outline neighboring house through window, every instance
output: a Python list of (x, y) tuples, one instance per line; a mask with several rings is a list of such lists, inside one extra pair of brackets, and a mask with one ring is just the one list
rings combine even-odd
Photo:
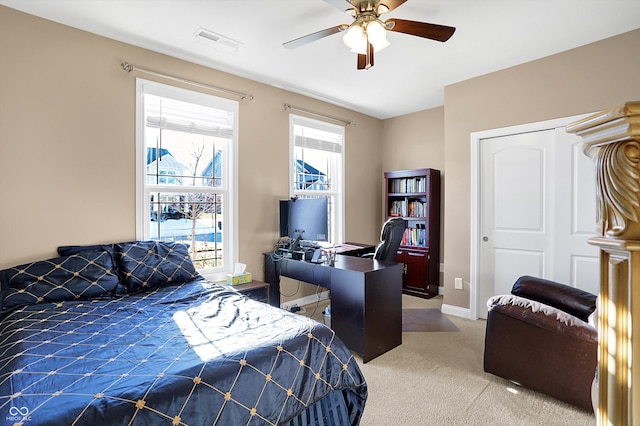
[(341, 243), (344, 239), (344, 127), (339, 126), (308, 118), (290, 114), (290, 192), (290, 197), (316, 197), (323, 196), (328, 197), (329, 213), (329, 227), (330, 243)]
[(238, 104), (234, 101), (145, 80), (137, 79), (137, 238), (183, 242), (189, 245), (192, 259), (199, 270), (208, 270), (215, 276), (230, 272), (237, 257), (237, 230), (236, 161)]

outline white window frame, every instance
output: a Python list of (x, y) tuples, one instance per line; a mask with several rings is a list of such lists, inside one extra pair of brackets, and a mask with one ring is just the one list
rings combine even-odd
[(182, 192), (200, 192), (196, 187), (178, 187), (171, 185), (151, 184), (147, 183), (146, 160), (144, 94), (148, 93), (153, 95), (178, 99), (182, 101), (204, 105), (233, 112), (235, 116), (233, 127), (233, 133), (230, 144), (224, 152), (222, 174), (222, 186), (215, 188), (215, 192), (223, 195), (222, 211), (224, 224), (222, 231), (223, 265), (220, 267), (198, 270), (204, 275), (211, 279), (218, 280), (224, 279), (227, 273), (232, 272), (234, 264), (238, 262), (238, 206), (237, 185), (238, 175), (237, 171), (238, 133), (238, 102), (200, 92), (189, 90), (152, 81), (138, 78), (136, 82), (136, 239), (141, 240), (148, 240), (150, 235), (150, 205), (149, 201), (151, 192), (174, 192), (178, 190)]
[[(289, 114), (289, 197), (306, 195), (313, 196), (326, 196), (331, 197), (331, 210), (332, 216), (330, 221), (332, 225), (329, 231), (330, 237), (330, 243), (337, 244), (344, 242), (345, 201), (344, 196), (345, 174), (345, 127), (293, 114)], [(296, 188), (296, 179), (295, 146), (305, 142), (300, 141), (296, 144), (294, 126), (301, 126), (333, 133), (340, 138), (338, 143), (332, 142), (311, 140), (305, 143), (308, 147), (332, 152), (339, 154), (337, 162), (334, 166), (335, 170), (334, 180), (330, 191), (312, 190), (301, 190)]]

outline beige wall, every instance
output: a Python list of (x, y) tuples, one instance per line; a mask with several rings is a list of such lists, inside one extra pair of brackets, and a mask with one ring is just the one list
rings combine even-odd
[(384, 143), (382, 147), (382, 166), (385, 171), (411, 169), (428, 167), (443, 171), (444, 167), (444, 107), (439, 107), (384, 120), (382, 130), (382, 135)]
[(347, 200), (346, 240), (376, 243), (379, 234), (381, 197), (378, 183), (382, 172), (380, 152), (382, 121), (299, 95), (44, 20), (0, 5), (0, 223), (0, 268), (55, 256), (57, 245), (122, 241), (135, 238), (135, 76), (122, 71), (120, 63), (126, 61), (141, 67), (200, 82), (253, 94), (254, 101), (240, 101), (239, 156), (239, 258), (258, 279), (263, 276), (262, 253), (271, 249), (277, 238), (278, 227), (277, 200), (288, 197), (288, 113), (282, 108), (285, 102), (319, 112), (356, 121), (357, 125), (346, 128), (346, 196)]
[[(384, 120), (382, 131), (382, 138), (384, 142), (382, 148), (382, 165), (383, 171), (403, 170), (421, 168), (433, 168), (441, 171), (442, 198), (441, 203), (441, 235), (440, 264), (444, 258), (444, 235), (442, 231), (444, 227), (444, 191), (446, 178), (444, 171), (444, 107), (438, 107)], [(384, 194), (383, 176), (380, 175), (380, 192)], [(380, 207), (384, 218), (384, 204), (382, 200)]]
[[(469, 308), (470, 246), (470, 133), (478, 131), (563, 117), (598, 111), (632, 100), (640, 100), (640, 86), (638, 76), (640, 68), (640, 57), (637, 53), (640, 42), (640, 29), (556, 55), (445, 87), (445, 143), (444, 147), (446, 180), (445, 187), (445, 255), (444, 304)], [(465, 284), (464, 290), (454, 290), (454, 277), (463, 277)]]

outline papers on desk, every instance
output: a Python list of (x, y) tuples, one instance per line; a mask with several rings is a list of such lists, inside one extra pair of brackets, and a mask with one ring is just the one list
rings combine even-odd
[(325, 250), (334, 248), (339, 247), (342, 245), (340, 244), (335, 244), (328, 242), (318, 242), (317, 244), (321, 249), (325, 249)]

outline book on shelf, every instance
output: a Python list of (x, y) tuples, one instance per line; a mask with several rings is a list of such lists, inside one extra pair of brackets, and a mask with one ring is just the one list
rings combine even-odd
[(396, 217), (398, 216), (403, 217), (426, 217), (426, 202), (418, 200), (395, 200), (390, 203), (388, 215)]
[(391, 186), (390, 191), (394, 193), (410, 193), (425, 192), (426, 188), (426, 178), (424, 176), (420, 177), (402, 178), (391, 179)]
[(409, 202), (408, 209), (408, 216), (411, 217), (423, 217), (425, 216), (426, 208), (426, 203), (418, 200), (413, 200)]
[(406, 200), (396, 200), (391, 203), (390, 208), (389, 215), (392, 216), (396, 216), (403, 217), (407, 216), (407, 204)]
[(402, 240), (401, 245), (406, 246), (412, 246), (427, 247), (427, 235), (426, 230), (423, 224), (416, 224), (416, 227), (406, 228)]

